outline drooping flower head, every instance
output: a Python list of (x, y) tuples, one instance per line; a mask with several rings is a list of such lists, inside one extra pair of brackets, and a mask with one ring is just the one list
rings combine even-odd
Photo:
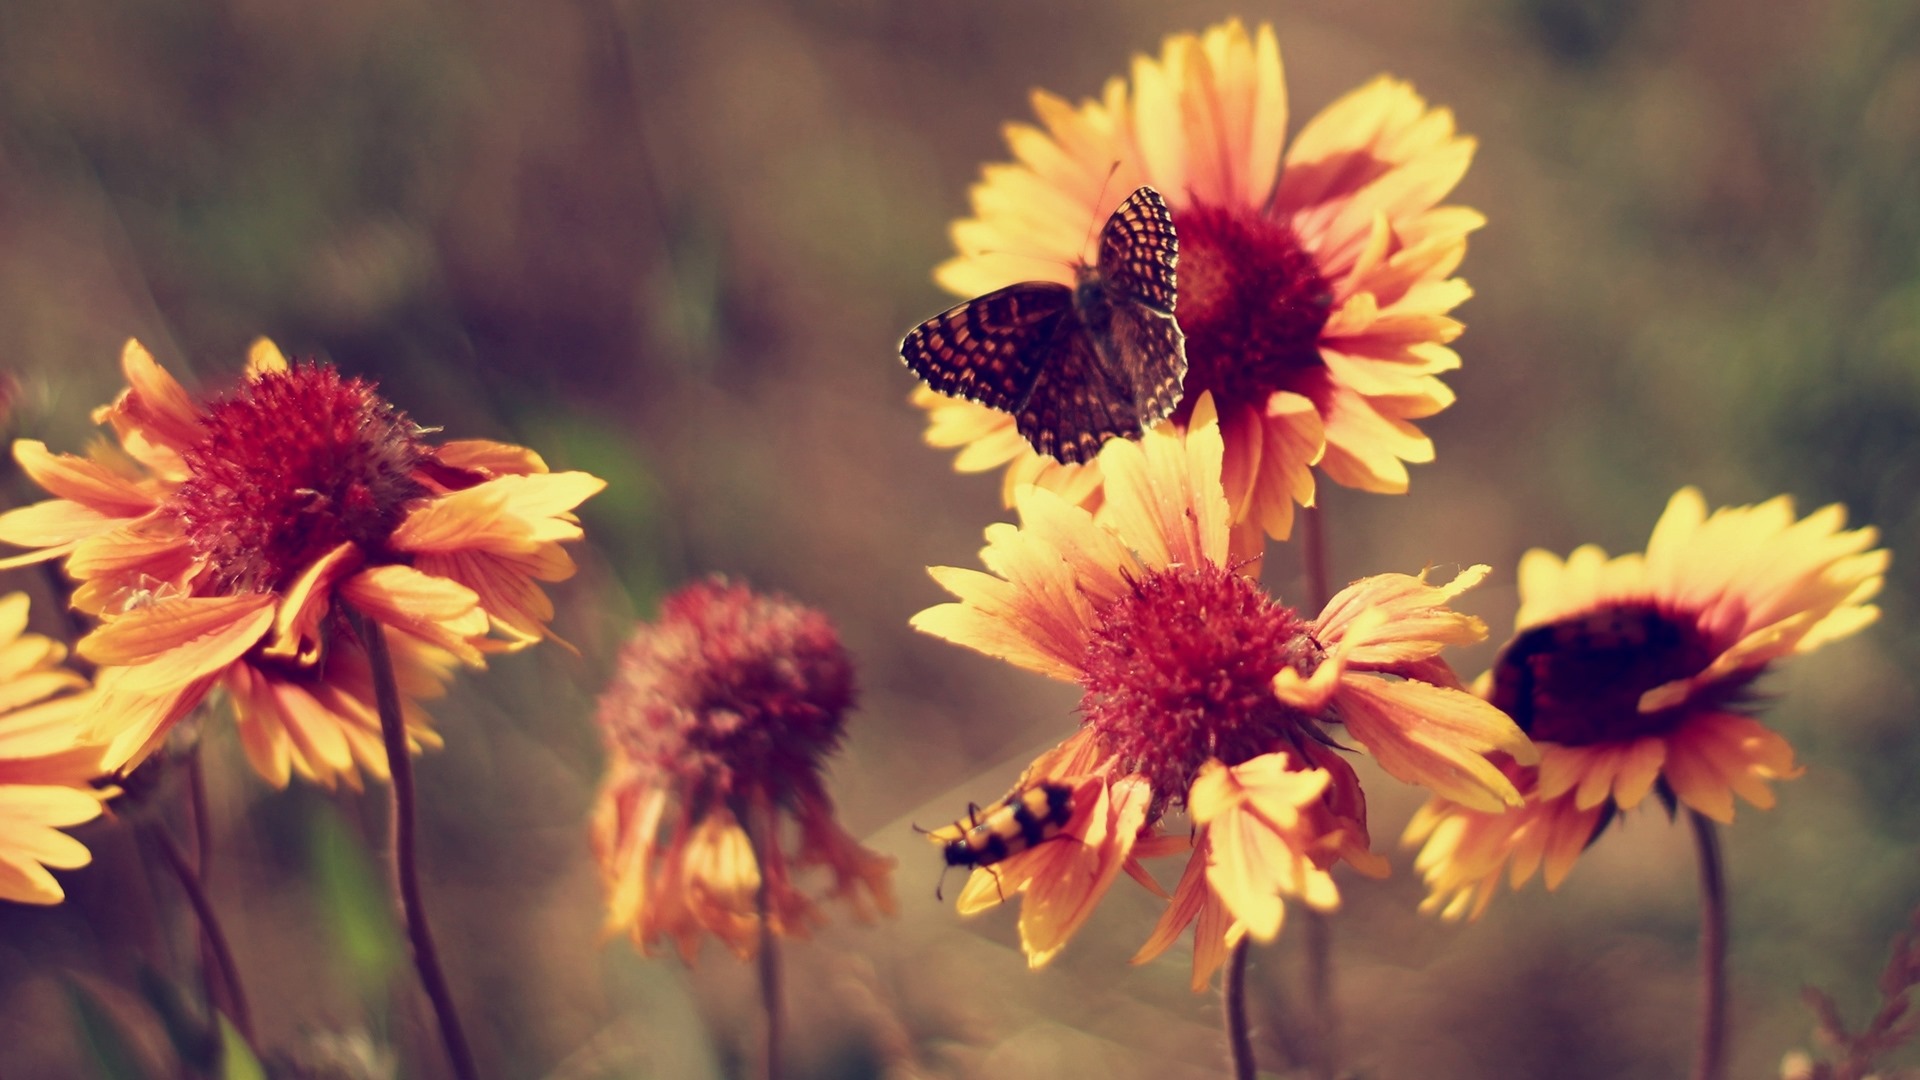
[(1483, 912), (1505, 870), (1517, 888), (1544, 865), (1547, 886), (1558, 887), (1582, 851), (1619, 810), (1633, 809), (1652, 792), (1722, 823), (1732, 822), (1735, 795), (1764, 810), (1775, 802), (1768, 782), (1800, 775), (1790, 744), (1755, 719), (1755, 683), (1780, 661), (1858, 631), (1878, 616), (1870, 601), (1881, 589), (1889, 556), (1871, 528), (1844, 530), (1844, 509), (1834, 504), (1797, 521), (1788, 498), (1708, 513), (1700, 492), (1688, 487), (1673, 495), (1645, 551), (1609, 559), (1598, 546), (1582, 546), (1564, 560), (1536, 548), (1522, 558), (1519, 573), (1521, 602), (1516, 635), (1501, 652), (1486, 689), (1493, 702), (1514, 717), (1543, 748), (1538, 768), (1497, 761), (1527, 795), (1523, 806), (1494, 815), (1441, 798), (1423, 807), (1406, 833), (1406, 843), (1426, 842), (1416, 862), (1432, 892), (1426, 904), (1452, 917)]
[(891, 859), (862, 848), (838, 823), (821, 774), (827, 757), (837, 750), (855, 694), (853, 665), (826, 616), (779, 596), (761, 596), (742, 586), (717, 579), (686, 587), (666, 600), (658, 622), (641, 626), (622, 652), (614, 679), (600, 700), (598, 719), (611, 760), (594, 815), (592, 836), (608, 897), (608, 931), (625, 931), (648, 953), (669, 938), (689, 963), (708, 932), (744, 958), (758, 947), (762, 911), (776, 934), (803, 937), (822, 917), (795, 881), (796, 873), (818, 864), (832, 874), (831, 892), (865, 921), (874, 909), (892, 914)]
[(64, 890), (48, 869), (75, 869), (90, 863), (90, 852), (82, 843), (57, 831), (98, 818), (109, 792), (89, 784), (101, 775), (102, 745), (84, 740), (84, 716), (89, 703), (86, 679), (63, 666), (65, 646), (42, 635), (27, 633), (29, 599), (23, 592), (0, 596), (0, 900), (52, 905), (64, 899)]
[(133, 341), (122, 354), (128, 390), (94, 415), (118, 434), (119, 448), (99, 447), (87, 457), (53, 454), (37, 440), (17, 440), (14, 458), (54, 498), (0, 515), (0, 542), (35, 549), (0, 566), (60, 558), (77, 585), (72, 604), (103, 623), (78, 644), (80, 654), (100, 667), (93, 727), (108, 741), (107, 769), (136, 765), (216, 686), (227, 691), (249, 760), (267, 780), (283, 786), (293, 773), (326, 785), (387, 775), (368, 657), (355, 616), (383, 629), (393, 655), (410, 739), (416, 747), (438, 742), (416, 701), (440, 694), (451, 669), (542, 640), (554, 610), (537, 582), (565, 580), (575, 568), (560, 544), (582, 535), (572, 509), (605, 485), (585, 473), (552, 473), (530, 449), (483, 441), (429, 442), (427, 431), (379, 396), (372, 384), (315, 361), (291, 365), (270, 342), (255, 344), (238, 388), (200, 403)]
[(1482, 754), (1495, 749), (1531, 760), (1531, 747), (1510, 719), (1463, 690), (1439, 654), (1443, 647), (1483, 638), (1484, 627), (1446, 604), (1486, 572), (1476, 567), (1444, 587), (1398, 573), (1365, 578), (1342, 590), (1316, 619), (1303, 618), (1268, 595), (1230, 555), (1230, 511), (1221, 483), (1223, 439), (1209, 396), (1201, 397), (1184, 432), (1163, 426), (1139, 441), (1111, 440), (1099, 455), (1107, 493), (1096, 515), (1039, 486), (1015, 493), (1021, 526), (993, 525), (982, 558), (991, 573), (937, 566), (931, 573), (959, 599), (916, 615), (916, 628), (1082, 687), (1082, 726), (1028, 769), (1020, 785), (1057, 784), (1076, 792), (1065, 841), (1041, 843), (973, 876), (959, 903), (967, 911), (1025, 892), (1020, 927), (1031, 964), (1042, 964), (1063, 946), (1122, 868), (1144, 879), (1133, 859), (1189, 848), (1186, 829), (1162, 836), (1158, 827), (1168, 812), (1186, 810), (1195, 825), (1189, 863), (1168, 912), (1140, 959), (1156, 954), (1196, 923), (1195, 986), (1203, 986), (1231, 943), (1246, 933), (1268, 940), (1280, 931), (1283, 895), (1328, 908), (1339, 898), (1326, 869), (1342, 858), (1368, 873), (1384, 873), (1384, 863), (1369, 851), (1364, 793), (1336, 741), (1360, 742), (1392, 775), (1490, 810), (1520, 797)]
[[(1099, 99), (1074, 105), (1041, 90), (1033, 98), (1040, 125), (1011, 124), (1006, 134), (1016, 162), (989, 166), (973, 191), (974, 216), (953, 226), (959, 254), (936, 272), (942, 286), (968, 297), (1034, 278), (1070, 284), (1090, 228), (1139, 185), (1156, 187), (1173, 213), (1179, 246), (1176, 316), (1186, 336), (1186, 395), (1173, 420), (1184, 427), (1202, 393), (1214, 398), (1225, 443), (1224, 483), (1236, 517), (1284, 540), (1296, 505), (1313, 503), (1315, 464), (1337, 483), (1392, 494), (1407, 489), (1406, 463), (1432, 460), (1433, 444), (1412, 422), (1445, 409), (1453, 395), (1436, 377), (1460, 365), (1449, 345), (1462, 328), (1448, 313), (1470, 294), (1454, 272), (1482, 215), (1464, 207), (1439, 205), (1468, 168), (1475, 142), (1456, 133), (1450, 111), (1431, 108), (1407, 83), (1382, 76), (1336, 101), (1286, 142), (1288, 108), (1277, 39), (1268, 25), (1250, 34), (1236, 21), (1168, 38), (1158, 58), (1136, 57), (1131, 80), (1111, 79)], [(1006, 415), (923, 389), (915, 400), (930, 411), (929, 443), (962, 448), (955, 467), (969, 472), (1007, 466), (1005, 496), (1035, 482), (1080, 503), (1097, 502), (1102, 485), (1098, 464), (1064, 465), (1031, 452)]]

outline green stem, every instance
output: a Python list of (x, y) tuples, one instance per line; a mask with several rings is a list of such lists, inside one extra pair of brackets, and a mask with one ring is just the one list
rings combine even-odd
[(476, 1080), (478, 1073), (439, 961), (423, 903), (416, 866), (416, 802), (409, 747), (393, 668), (382, 626), (375, 619), (360, 617), (355, 622), (369, 655), (384, 744), (390, 772), (392, 842), (396, 888), (416, 970), (435, 1011), (441, 1038), (454, 1073), (461, 1080)]
[(1726, 1073), (1727, 1019), (1727, 906), (1723, 862), (1714, 822), (1691, 808), (1688, 813), (1698, 859), (1702, 910), (1701, 949), (1703, 1008), (1700, 1046), (1694, 1074), (1695, 1080), (1724, 1080)]

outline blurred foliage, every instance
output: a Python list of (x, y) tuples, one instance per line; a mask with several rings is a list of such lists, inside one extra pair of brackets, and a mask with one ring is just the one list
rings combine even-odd
[(69, 1001), (95, 1076), (103, 1080), (144, 1080), (149, 1074), (140, 1064), (133, 1042), (123, 1030), (120, 1020), (93, 992), (75, 980), (67, 985)]
[[(877, 928), (832, 927), (788, 952), (796, 1076), (1034, 1075), (1092, 1062), (1115, 1077), (1217, 1074), (1214, 1004), (1185, 990), (1185, 956), (1127, 969), (1155, 907), (1118, 894), (1052, 968), (1026, 972), (1007, 912), (964, 923), (931, 898), (938, 858), (909, 830), (1004, 790), (1015, 761), (1071, 724), (1071, 692), (908, 632), (906, 617), (939, 597), (923, 566), (968, 563), (998, 508), (998, 478), (953, 475), (946, 455), (925, 449), (894, 349), (901, 331), (944, 303), (928, 278), (981, 164), (1005, 157), (1000, 125), (1027, 117), (1031, 87), (1084, 96), (1166, 35), (1237, 14), (1278, 22), (1295, 123), (1382, 69), (1410, 78), (1482, 141), (1458, 200), (1490, 213), (1464, 268), (1474, 287), (1455, 406), (1427, 424), (1440, 448), (1404, 500), (1327, 492), (1336, 576), (1487, 561), (1497, 577), (1468, 602), (1499, 631), (1513, 610), (1512, 565), (1526, 547), (1638, 549), (1671, 490), (1698, 482), (1716, 505), (1794, 493), (1802, 510), (1840, 500), (1896, 552), (1881, 625), (1769, 684), (1809, 774), (1730, 830), (1738, 1075), (1766, 1075), (1813, 1030), (1797, 988), (1820, 984), (1849, 1016), (1869, 1011), (1885, 945), (1920, 895), (1916, 727), (1920, 694), (1920, 8), (1904, 0), (1779, 5), (1522, 0), (1238, 7), (1216, 2), (770, 0), (269, 4), (240, 0), (12, 0), (0, 6), (0, 363), (6, 433), (78, 449), (130, 335), (209, 389), (227, 385), (257, 334), (371, 376), (420, 422), (459, 437), (507, 437), (611, 482), (586, 508), (582, 575), (556, 591), (563, 648), (504, 658), (435, 707), (449, 745), (421, 763), (428, 903), (478, 1050), (508, 1076), (734, 1076), (753, 1055), (752, 974), (711, 951), (690, 971), (599, 939), (599, 895), (581, 824), (599, 772), (590, 708), (615, 647), (667, 587), (715, 570), (829, 610), (860, 660), (865, 707), (831, 779), (849, 822), (901, 857), (902, 919)], [(1646, 813), (1602, 841), (1560, 892), (1508, 895), (1468, 928), (1422, 920), (1405, 856), (1384, 885), (1343, 878), (1339, 985), (1353, 1063), (1375, 1075), (1625, 1077), (1677, 1074), (1691, 1051), (1695, 917), (1683, 832)], [(220, 867), (213, 885), (258, 1015), (262, 1061), (403, 1061), (403, 1075), (434, 1076), (439, 1060), (415, 1000), (379, 869), (379, 798), (264, 790), (216, 723), (207, 728)], [(113, 821), (79, 830), (97, 856), (58, 910), (0, 909), (0, 1073), (145, 1076), (165, 1026), (135, 992), (140, 966), (192, 971), (191, 922)], [(1369, 771), (1378, 846), (1388, 849), (1415, 797)], [(1270, 1002), (1294, 997), (1298, 953), (1287, 938), (1253, 963)], [(1294, 554), (1274, 549), (1268, 575), (1283, 596), (1299, 592)], [(17, 572), (48, 632), (61, 632), (34, 574)], [(9, 463), (0, 497), (30, 497)]]
[(362, 995), (377, 996), (407, 958), (399, 927), (395, 925), (390, 892), (367, 853), (333, 813), (323, 806), (312, 811), (307, 878), (315, 892), (316, 905), (325, 922), (324, 928)]

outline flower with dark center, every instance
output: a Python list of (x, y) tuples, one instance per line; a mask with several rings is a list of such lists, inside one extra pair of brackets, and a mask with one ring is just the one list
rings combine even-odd
[(582, 535), (572, 509), (605, 485), (584, 473), (550, 473), (536, 453), (482, 440), (428, 444), (420, 427), (378, 396), (372, 384), (319, 363), (290, 364), (270, 342), (260, 341), (236, 390), (201, 405), (133, 341), (121, 359), (129, 389), (95, 416), (115, 428), (121, 448), (85, 458), (50, 453), (42, 443), (19, 439), (13, 450), (24, 471), (56, 498), (0, 515), (0, 541), (33, 550), (0, 566), (60, 558), (77, 584), (72, 604), (103, 622), (77, 649), (100, 668), (94, 718), (110, 769), (131, 769), (215, 687), (226, 689), (248, 757), (265, 778), (283, 786), (294, 772), (325, 785), (387, 775), (366, 646), (351, 620), (383, 629), (396, 666), (410, 740), (415, 747), (438, 741), (415, 700), (438, 696), (454, 665), (483, 666), (486, 653), (524, 647), (542, 639), (554, 611), (536, 582), (564, 580), (574, 567), (561, 545)]
[(601, 698), (597, 717), (612, 760), (594, 815), (593, 840), (608, 895), (608, 930), (625, 931), (648, 953), (668, 938), (691, 963), (703, 933), (711, 933), (742, 957), (754, 954), (763, 910), (773, 933), (803, 936), (821, 917), (793, 880), (797, 872), (821, 864), (833, 874), (832, 895), (845, 899), (861, 919), (894, 909), (889, 877), (893, 860), (863, 848), (838, 824), (821, 776), (825, 761), (838, 747), (854, 694), (852, 662), (825, 615), (786, 600), (717, 579), (687, 587), (665, 600), (658, 621), (640, 626), (621, 654), (615, 676)]
[[(1150, 184), (1167, 200), (1178, 236), (1175, 313), (1186, 338), (1188, 373), (1173, 423), (1185, 426), (1200, 395), (1212, 396), (1227, 446), (1225, 483), (1236, 517), (1281, 540), (1290, 533), (1295, 506), (1312, 503), (1316, 466), (1337, 483), (1375, 492), (1400, 493), (1408, 487), (1407, 463), (1432, 460), (1433, 443), (1411, 423), (1446, 408), (1453, 395), (1437, 378), (1461, 363), (1449, 345), (1463, 329), (1449, 314), (1471, 291), (1453, 275), (1482, 216), (1470, 209), (1439, 204), (1466, 172), (1475, 143), (1455, 132), (1450, 112), (1431, 108), (1406, 83), (1382, 77), (1342, 97), (1286, 140), (1288, 107), (1275, 34), (1230, 23), (1166, 39), (1159, 56), (1136, 58), (1130, 80), (1112, 79), (1099, 98), (1075, 105), (1042, 91), (1033, 96), (1040, 125), (1012, 124), (1006, 131), (1015, 163), (989, 166), (973, 193), (974, 216), (953, 227), (959, 254), (936, 271), (941, 286), (969, 297), (1038, 277), (1072, 285), (1090, 230), (1136, 187)], [(974, 472), (1006, 466), (1005, 497), (1034, 482), (1083, 505), (1097, 506), (1103, 486), (1097, 463), (1070, 466), (1031, 452), (1007, 414), (921, 388), (914, 400), (930, 411), (929, 444), (963, 448), (955, 468)]]
[(1844, 511), (1836, 504), (1797, 521), (1787, 498), (1709, 513), (1697, 489), (1678, 491), (1656, 526), (1646, 552), (1610, 559), (1597, 546), (1580, 547), (1564, 560), (1537, 549), (1520, 561), (1521, 606), (1516, 635), (1499, 653), (1486, 692), (1542, 745), (1538, 767), (1495, 761), (1526, 795), (1523, 805), (1498, 814), (1439, 798), (1424, 807), (1407, 830), (1406, 843), (1425, 843), (1417, 862), (1431, 892), (1425, 906), (1455, 917), (1483, 912), (1510, 863), (1516, 888), (1544, 865), (1548, 888), (1556, 887), (1602, 827), (1652, 794), (1723, 823), (1732, 822), (1736, 796), (1764, 810), (1774, 804), (1769, 782), (1800, 775), (1791, 745), (1755, 719), (1754, 684), (1780, 661), (1858, 631), (1878, 615), (1870, 601), (1882, 587), (1888, 556), (1871, 528), (1844, 530)]
[[(1399, 573), (1368, 577), (1339, 592), (1317, 618), (1307, 621), (1266, 594), (1229, 555), (1231, 511), (1220, 480), (1225, 448), (1209, 394), (1200, 397), (1184, 432), (1171, 427), (1107, 444), (1098, 460), (1107, 489), (1097, 516), (1041, 487), (1025, 487), (1016, 498), (1022, 527), (993, 526), (983, 558), (992, 573), (937, 566), (931, 572), (958, 600), (919, 612), (912, 624), (927, 632), (1083, 687), (1081, 727), (1029, 767), (1015, 790), (1043, 785), (1072, 791), (1072, 813), (1060, 832), (1078, 842), (1041, 843), (975, 873), (959, 900), (964, 911), (1026, 893), (1019, 926), (1031, 964), (1044, 963), (1062, 947), (1122, 869), (1144, 876), (1134, 859), (1191, 851), (1173, 903), (1139, 958), (1155, 955), (1196, 924), (1195, 986), (1204, 986), (1230, 943), (1246, 933), (1266, 941), (1279, 932), (1285, 896), (1325, 909), (1339, 900), (1326, 870), (1343, 859), (1366, 873), (1384, 873), (1386, 864), (1369, 850), (1364, 793), (1334, 743), (1359, 742), (1393, 775), (1490, 811), (1521, 796), (1484, 754), (1497, 751), (1531, 761), (1532, 746), (1507, 716), (1462, 689), (1438, 654), (1446, 646), (1480, 640), (1485, 627), (1446, 604), (1486, 573), (1478, 566), (1444, 587)], [(1197, 828), (1161, 830), (1164, 817), (1182, 810)]]

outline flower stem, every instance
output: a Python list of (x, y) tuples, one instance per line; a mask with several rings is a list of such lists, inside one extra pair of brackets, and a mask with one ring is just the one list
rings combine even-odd
[(751, 811), (749, 833), (760, 875), (756, 903), (759, 920), (759, 937), (757, 963), (760, 989), (766, 1018), (763, 1078), (767, 1080), (778, 1080), (781, 1075), (781, 1045), (784, 1034), (784, 1020), (780, 984), (780, 961), (777, 936), (773, 927), (770, 876), (773, 817), (764, 808), (755, 806)]
[[(212, 837), (201, 758), (200, 741), (196, 740), (184, 756), (187, 781), (186, 787), (189, 813), (194, 837), (194, 874), (202, 891), (211, 888)], [(198, 937), (204, 992), (209, 1003), (217, 1001), (217, 980), (226, 979), (230, 988), (238, 985), (230, 978), (202, 924)], [(243, 1029), (242, 1033), (252, 1042), (251, 1034)], [(229, 1012), (235, 1011), (229, 1000)]]
[(1703, 999), (1701, 1043), (1694, 1073), (1695, 1080), (1724, 1080), (1726, 1068), (1727, 1021), (1727, 909), (1723, 862), (1714, 822), (1691, 808), (1688, 812), (1698, 858), (1702, 909), (1701, 948)]
[(475, 1080), (478, 1074), (439, 961), (422, 900), (416, 868), (416, 811), (410, 753), (391, 659), (380, 623), (362, 616), (354, 621), (369, 654), (383, 739), (391, 776), (392, 810), (391, 818), (395, 881), (413, 959), (422, 985), (434, 1008), (442, 1040), (454, 1073), (461, 1080)]
[(186, 757), (187, 787), (190, 810), (193, 822), (195, 845), (195, 866), (197, 875), (203, 883), (209, 881), (213, 847), (212, 828), (199, 743), (196, 739), (191, 751)]
[(1303, 565), (1309, 592), (1310, 610), (1318, 612), (1324, 608), (1331, 598), (1324, 510), (1318, 507), (1309, 507), (1301, 510)]
[[(1338, 1021), (1333, 1002), (1332, 924), (1329, 916), (1311, 908), (1305, 908), (1305, 978), (1309, 1034), (1307, 1048), (1312, 1075), (1323, 1080), (1328, 1080), (1336, 1074)], [(1302, 509), (1302, 556), (1311, 612), (1323, 611), (1332, 597), (1324, 511), (1319, 506)]]
[(1233, 948), (1227, 967), (1223, 996), (1224, 1022), (1228, 1040), (1233, 1080), (1254, 1080), (1257, 1070), (1246, 1015), (1246, 972), (1250, 949), (1250, 938), (1243, 937)]
[[(250, 1009), (232, 954), (214, 908), (193, 868), (163, 825), (155, 824), (148, 829), (148, 834), (186, 895), (195, 915), (205, 950), (210, 953), (219, 972), (219, 982), (225, 987), (226, 1013), (249, 1046), (256, 1046)], [(209, 987), (215, 980), (208, 978)]]

